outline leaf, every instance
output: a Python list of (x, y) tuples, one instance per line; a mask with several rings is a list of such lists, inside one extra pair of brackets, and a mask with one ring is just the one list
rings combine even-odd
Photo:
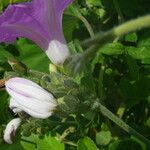
[(125, 103), (127, 108), (130, 108), (141, 101), (143, 101), (148, 100), (150, 85), (150, 78), (149, 78), (145, 76), (141, 76), (138, 81), (134, 82), (136, 81), (131, 81), (127, 79), (124, 79), (126, 78), (120, 80), (120, 88), (122, 95), (125, 99)]
[(9, 108), (7, 108), (8, 106), (7, 102), (8, 104), (7, 98), (8, 100), (8, 96), (6, 92), (4, 92), (0, 91), (0, 114), (1, 118), (0, 116), (1, 120), (0, 118), (0, 124), (2, 124), (7, 121), (8, 117), (7, 118), (8, 113), (7, 109)]
[(144, 150), (146, 149), (142, 148), (142, 146), (138, 143), (135, 141), (131, 139), (126, 139), (121, 141), (119, 140), (118, 140), (110, 144), (108, 150), (135, 150), (133, 149), (140, 150)]
[[(25, 150), (19, 142), (16, 142), (14, 143), (10, 145), (11, 144), (7, 144), (5, 143), (6, 144), (1, 144), (0, 146), (0, 150)], [(31, 148), (31, 150), (32, 150), (32, 149)]]
[(87, 0), (87, 3), (94, 6), (102, 6), (102, 4), (101, 0)]
[(65, 148), (64, 144), (59, 141), (58, 140), (56, 137), (48, 136), (46, 136), (42, 139), (38, 139), (37, 142), (37, 149), (40, 150), (64, 150)]
[(132, 42), (137, 42), (138, 38), (136, 33), (129, 33), (131, 34), (127, 34), (125, 37), (125, 41)]
[(81, 139), (78, 141), (77, 150), (97, 150), (97, 148), (95, 144), (89, 137), (84, 137), (86, 138)]
[(67, 41), (71, 41), (73, 36), (73, 33), (79, 20), (80, 19), (78, 19), (74, 16), (68, 15), (64, 15), (63, 22), (63, 29), (65, 37)]
[(105, 146), (105, 145), (109, 144), (112, 138), (111, 135), (110, 131), (100, 131), (102, 132), (98, 132), (96, 135), (96, 143), (99, 145)]
[(145, 30), (147, 31), (143, 36), (138, 43), (138, 47), (145, 47), (149, 48), (150, 46), (150, 39), (149, 34), (150, 36), (150, 31), (148, 30), (149, 31)]
[(4, 60), (3, 61), (7, 59), (13, 58), (13, 55), (7, 51), (1, 46), (0, 47), (0, 60)]
[(127, 1), (122, 0), (118, 0), (119, 5), (122, 12), (124, 16), (129, 17), (134, 17), (142, 11), (142, 6), (140, 4), (140, 0), (131, 0), (133, 1), (129, 0), (125, 0)]
[(139, 78), (139, 68), (135, 59), (134, 60), (131, 56), (127, 56), (127, 62), (129, 70), (129, 72), (131, 76), (133, 79), (134, 80), (138, 80)]
[(30, 68), (35, 69), (39, 71), (48, 72), (48, 68), (50, 61), (43, 51), (37, 46), (34, 44), (30, 42), (26, 39), (19, 39), (17, 42), (17, 46), (19, 50), (20, 54), (19, 59)]
[(124, 51), (124, 46), (122, 44), (118, 43), (112, 43), (108, 44), (102, 48), (100, 50), (101, 53), (107, 55), (119, 55), (123, 53)]
[(29, 137), (23, 137), (23, 139), (25, 139), (20, 142), (22, 146), (24, 149), (25, 150), (37, 150), (36, 146), (36, 142), (37, 136), (32, 135)]
[(140, 61), (144, 64), (150, 64), (150, 52), (148, 48), (144, 47), (138, 47), (140, 48), (133, 47), (129, 47), (127, 48), (126, 48), (128, 52), (129, 55), (135, 59), (142, 60)]

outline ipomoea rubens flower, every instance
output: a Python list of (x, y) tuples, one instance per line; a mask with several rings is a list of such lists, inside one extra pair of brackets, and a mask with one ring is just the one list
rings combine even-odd
[(62, 27), (62, 18), (63, 12), (65, 9), (73, 0), (31, 0), (33, 1), (29, 2), (18, 4), (9, 5), (5, 11), (0, 17), (0, 42), (10, 42), (14, 41), (17, 37), (24, 37), (29, 39), (33, 41), (40, 47), (41, 47), (53, 63), (57, 65), (62, 65), (65, 60), (69, 55), (69, 51), (66, 42), (64, 38)]
[(29, 80), (22, 78), (17, 77), (9, 79), (5, 84), (6, 88), (6, 89), (10, 96), (11, 96), (10, 100), (10, 104), (9, 107), (16, 113), (23, 111), (35, 118), (39, 118), (43, 119), (47, 118), (52, 115), (53, 111), (55, 108), (57, 104), (56, 101), (51, 93), (48, 92), (37, 84)]
[(21, 119), (20, 118), (16, 118), (12, 120), (8, 123), (4, 132), (4, 136), (3, 137), (5, 142), (9, 143), (7, 144), (12, 144), (12, 139), (15, 135), (15, 133), (21, 122)]

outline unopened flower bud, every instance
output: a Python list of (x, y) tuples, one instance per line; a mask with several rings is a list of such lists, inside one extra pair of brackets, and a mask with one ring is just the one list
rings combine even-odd
[(11, 96), (10, 103), (9, 107), (16, 113), (23, 111), (35, 118), (39, 118), (44, 119), (49, 117), (52, 113), (57, 104), (56, 101), (51, 93), (48, 92), (37, 84), (29, 80), (22, 78), (21, 78), (15, 77), (17, 78), (12, 78), (10, 79), (5, 83), (6, 89), (10, 96)]
[(4, 136), (3, 137), (5, 142), (9, 143), (7, 144), (12, 144), (12, 139), (15, 135), (15, 133), (21, 122), (21, 119), (20, 118), (16, 118), (12, 120), (8, 123), (4, 132)]

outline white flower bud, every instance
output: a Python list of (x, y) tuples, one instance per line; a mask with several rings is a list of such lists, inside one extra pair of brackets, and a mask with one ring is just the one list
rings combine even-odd
[(57, 104), (56, 105), (56, 101), (51, 93), (48, 92), (37, 84), (29, 80), (22, 78), (15, 77), (17, 78), (12, 78), (10, 79), (5, 83), (6, 89), (10, 96), (11, 96), (10, 103), (9, 107), (16, 113), (23, 111), (35, 118), (40, 118), (44, 119), (49, 117), (52, 113)]
[(15, 135), (15, 133), (21, 122), (21, 119), (20, 118), (16, 118), (12, 120), (8, 123), (4, 132), (4, 136), (3, 137), (5, 142), (9, 143), (7, 144), (12, 144), (12, 139)]
[(45, 52), (52, 62), (57, 65), (62, 65), (69, 56), (70, 55), (69, 50), (66, 43), (65, 44), (65, 40), (64, 43), (60, 43), (62, 42), (56, 40), (52, 40), (49, 44), (49, 47), (48, 48)]

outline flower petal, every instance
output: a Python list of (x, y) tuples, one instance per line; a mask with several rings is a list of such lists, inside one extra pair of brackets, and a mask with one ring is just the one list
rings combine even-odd
[(23, 95), (17, 93), (10, 89), (9, 88), (9, 93), (13, 99), (15, 99), (18, 104), (18, 105), (23, 107), (23, 106), (31, 109), (36, 111), (45, 112), (49, 112), (49, 111), (51, 107), (55, 107), (56, 105), (54, 103), (46, 102), (48, 101), (43, 101), (38, 99), (27, 97)]
[(47, 92), (47, 91), (42, 88), (37, 84), (29, 80), (22, 78), (13, 78), (11, 79), (10, 79), (5, 83), (6, 87), (6, 89), (9, 93), (9, 89), (13, 89), (13, 91), (23, 95), (27, 97), (38, 99), (44, 101), (50, 102), (56, 104), (54, 98), (52, 94)]
[[(13, 41), (18, 37), (24, 37), (29, 39), (33, 41), (40, 47), (44, 50), (53, 63), (57, 65), (63, 64), (63, 63), (68, 56), (69, 55), (69, 51), (66, 45), (66, 42), (63, 34), (62, 25), (62, 17), (64, 9), (74, 0), (34, 0), (31, 2), (20, 4), (9, 5), (7, 9), (5, 11), (0, 17), (0, 42), (9, 42)], [(56, 59), (52, 57), (59, 52), (60, 51), (59, 57)], [(53, 42), (53, 41), (57, 41), (58, 42)], [(53, 43), (57, 43), (58, 44), (53, 44)], [(51, 53), (54, 52), (54, 54)]]
[(33, 5), (32, 2), (30, 3), (19, 4), (13, 5), (9, 5), (7, 9), (5, 11), (0, 17), (0, 32), (1, 30), (0, 37), (0, 41), (3, 42), (10, 42), (14, 40), (18, 37), (23, 37), (28, 38), (35, 42), (36, 43), (41, 47), (44, 48), (48, 47), (48, 43), (46, 36), (47, 38), (47, 31), (45, 31), (42, 25), (35, 19), (31, 16), (27, 14), (31, 12), (32, 12)]
[(19, 108), (19, 104), (15, 101), (17, 100), (14, 100), (12, 97), (10, 100), (9, 106), (10, 110), (11, 108), (14, 113), (18, 113), (22, 111), (24, 111)]
[(15, 77), (17, 78), (12, 78), (5, 82), (6, 89), (10, 96), (11, 96), (10, 103), (9, 107), (16, 113), (23, 111), (27, 113), (33, 117), (40, 118), (44, 118), (42, 119), (49, 117), (52, 113), (57, 104), (52, 94), (50, 93), (49, 93), (37, 84), (29, 80), (23, 78)]
[(21, 119), (20, 118), (16, 118), (12, 120), (8, 123), (4, 132), (4, 136), (3, 137), (5, 142), (9, 143), (7, 144), (12, 144), (12, 136), (15, 136), (15, 133), (21, 122)]
[(57, 40), (52, 40), (49, 44), (49, 46), (46, 52), (47, 56), (52, 59), (51, 60), (51, 61), (58, 65), (62, 65), (67, 58), (68, 58), (70, 54), (67, 46), (65, 43), (62, 43)]

